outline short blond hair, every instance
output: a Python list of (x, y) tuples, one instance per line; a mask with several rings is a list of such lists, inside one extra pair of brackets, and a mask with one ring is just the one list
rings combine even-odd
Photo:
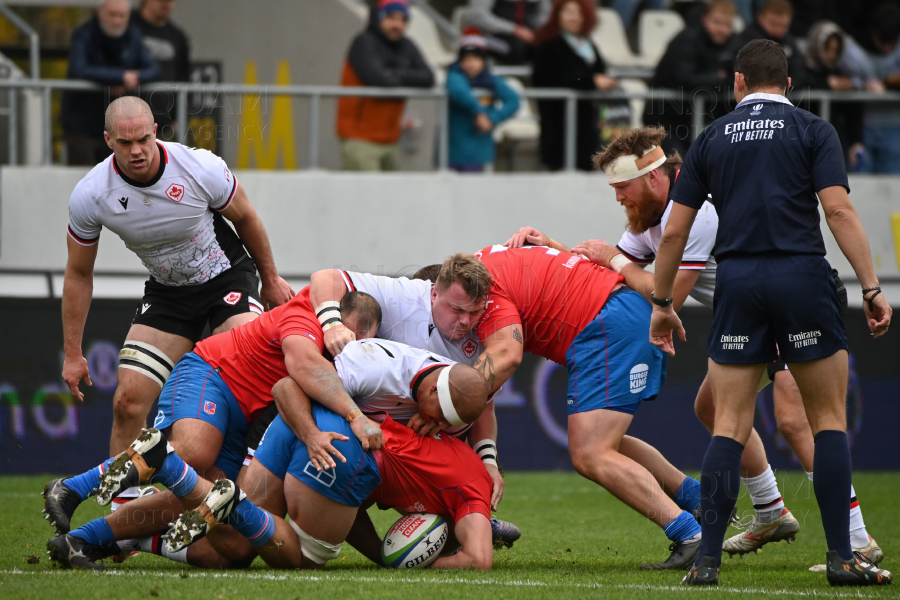
[(459, 283), (468, 296), (473, 300), (487, 296), (492, 282), (492, 276), (485, 266), (475, 255), (466, 253), (458, 253), (445, 260), (441, 266), (441, 270), (434, 283), (435, 287), (440, 291), (445, 291), (454, 283)]
[[(618, 137), (613, 139), (608, 146), (594, 155), (592, 159), (595, 168), (602, 171), (617, 158), (634, 154), (641, 156), (655, 146), (660, 146), (667, 133), (665, 127), (659, 127), (645, 126), (647, 127), (628, 129)], [(673, 151), (673, 154), (667, 157), (666, 162), (659, 167), (670, 179), (674, 177), (675, 171), (681, 167), (683, 160), (677, 151)]]

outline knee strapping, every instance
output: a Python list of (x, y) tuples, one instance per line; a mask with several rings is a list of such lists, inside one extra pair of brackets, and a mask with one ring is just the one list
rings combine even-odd
[(175, 365), (161, 350), (149, 344), (140, 341), (126, 340), (124, 346), (119, 354), (119, 367), (132, 370), (140, 373), (157, 382), (162, 388), (165, 384)]
[(300, 541), (302, 554), (310, 560), (320, 565), (324, 565), (327, 561), (335, 559), (339, 556), (342, 544), (331, 544), (314, 538), (306, 533), (292, 520), (288, 522), (297, 535)]

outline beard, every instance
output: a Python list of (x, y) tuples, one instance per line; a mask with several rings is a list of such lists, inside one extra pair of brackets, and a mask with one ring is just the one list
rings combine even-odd
[(640, 201), (636, 203), (633, 209), (626, 208), (627, 222), (626, 229), (633, 234), (639, 234), (645, 232), (657, 222), (661, 217), (665, 209), (665, 203), (656, 198), (649, 188), (645, 185), (642, 191), (642, 195)]

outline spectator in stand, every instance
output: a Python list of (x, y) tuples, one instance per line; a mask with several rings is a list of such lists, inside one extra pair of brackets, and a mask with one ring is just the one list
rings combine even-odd
[(796, 39), (790, 32), (793, 15), (793, 8), (789, 0), (766, 0), (757, 12), (755, 21), (751, 23), (738, 35), (732, 41), (731, 56), (726, 67), (729, 72), (733, 72), (733, 58), (741, 48), (751, 41), (757, 39), (768, 39), (781, 45), (788, 60), (788, 69), (791, 79), (791, 86), (793, 90), (802, 90), (808, 86), (805, 61)]
[(672, 0), (611, 0), (610, 7), (620, 14), (625, 30), (630, 28), (639, 8), (657, 10), (664, 10), (669, 8), (672, 4)]
[[(585, 91), (596, 90), (608, 91), (617, 87), (619, 82), (605, 74), (607, 68), (597, 49), (591, 41), (589, 35), (597, 23), (596, 7), (592, 0), (555, 0), (549, 20), (538, 32), (533, 75), (535, 87), (566, 88)], [(563, 169), (565, 153), (565, 100), (543, 100), (538, 102), (541, 125), (540, 150), (542, 161), (551, 170)], [(598, 102), (593, 100), (579, 100), (577, 104), (576, 131), (576, 168), (587, 171), (593, 170), (592, 156), (599, 148), (599, 119)]]
[(160, 67), (143, 46), (140, 32), (128, 23), (130, 7), (128, 0), (104, 0), (94, 17), (74, 30), (71, 36), (68, 79), (86, 79), (108, 86), (107, 92), (64, 92), (60, 116), (70, 165), (96, 165), (112, 153), (104, 140), (105, 110), (111, 100), (136, 90), (139, 84), (159, 79)]
[[(409, 18), (408, 0), (381, 0), (373, 6), (368, 27), (353, 40), (343, 69), (342, 86), (420, 87), (427, 88), (434, 86), (434, 77), (414, 43), (405, 36)], [(401, 132), (401, 119), (405, 105), (405, 98), (340, 97), (338, 104), (337, 131), (340, 142), (344, 170), (361, 171), (392, 171), (397, 169), (397, 145)]]
[[(137, 27), (142, 34), (144, 46), (160, 66), (160, 80), (168, 82), (188, 82), (190, 77), (190, 43), (185, 33), (171, 22), (170, 17), (177, 0), (142, 0), (139, 8), (131, 14), (131, 23)], [(158, 127), (157, 137), (166, 141), (175, 140), (175, 94), (168, 92), (156, 91), (142, 95), (144, 99), (151, 107)]]
[[(699, 88), (721, 95), (729, 90), (733, 81), (733, 71), (724, 67), (735, 59), (731, 49), (734, 18), (737, 12), (735, 5), (728, 0), (714, 0), (707, 7), (699, 23), (685, 28), (672, 39), (649, 84), (653, 90), (689, 94)], [(645, 125), (658, 125), (665, 128), (668, 134), (661, 145), (668, 156), (674, 150), (683, 156), (687, 153), (692, 137), (692, 111), (686, 101), (661, 99), (647, 102), (644, 120)], [(720, 109), (724, 115), (724, 108), (718, 103), (712, 108), (714, 116)]]
[(536, 32), (546, 22), (551, 9), (552, 0), (469, 0), (467, 19), (469, 23), (495, 39), (490, 47), (497, 60), (505, 64), (516, 65), (533, 60), (533, 53)]
[[(519, 107), (518, 94), (499, 77), (495, 77), (487, 67), (487, 42), (476, 28), (468, 28), (459, 41), (459, 60), (449, 67), (446, 85), (449, 97), (449, 159), (451, 168), (461, 172), (482, 172), (485, 165), (494, 161), (495, 147), (492, 132), (496, 125), (514, 115)], [(475, 94), (473, 88), (490, 91), (490, 96), (480, 97)]]

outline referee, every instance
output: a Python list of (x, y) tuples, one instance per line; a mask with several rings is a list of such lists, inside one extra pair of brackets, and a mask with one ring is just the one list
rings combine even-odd
[(708, 343), (709, 375), (716, 406), (714, 434), (703, 462), (701, 479), (702, 541), (696, 561), (682, 582), (689, 585), (717, 585), (723, 538), (740, 486), (740, 458), (753, 424), (757, 386), (766, 367), (780, 352), (798, 383), (815, 439), (814, 486), (827, 540), (827, 579), (833, 585), (882, 585), (891, 583), (892, 575), (853, 555), (849, 539), (847, 501), (851, 483), (851, 460), (846, 431), (846, 394), (848, 374), (848, 347), (835, 284), (828, 264), (819, 222), (818, 201), (822, 204), (829, 228), (862, 284), (863, 306), (873, 337), (882, 336), (888, 328), (892, 311), (878, 285), (864, 231), (848, 195), (848, 181), (838, 138), (832, 125), (794, 106), (784, 96), (790, 85), (784, 51), (777, 42), (755, 39), (740, 50), (735, 61), (735, 111), (709, 125), (692, 146), (670, 195), (674, 205), (658, 251), (650, 340), (674, 356), (673, 329), (684, 340), (684, 329), (672, 306), (673, 283), (696, 214), (710, 193), (720, 220), (713, 253), (718, 263), (713, 323)]

